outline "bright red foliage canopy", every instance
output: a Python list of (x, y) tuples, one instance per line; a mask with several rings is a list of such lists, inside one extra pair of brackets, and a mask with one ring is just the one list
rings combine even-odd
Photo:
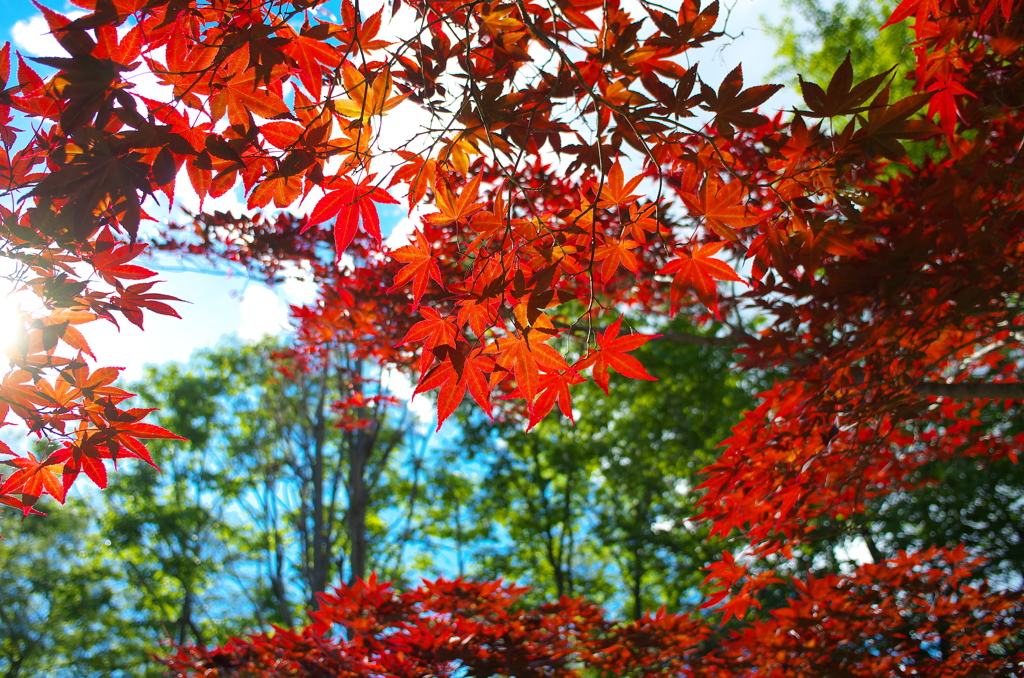
[[(417, 372), (419, 391), (437, 390), (440, 421), (468, 395), (489, 411), (495, 394), (518, 400), (532, 425), (557, 407), (571, 417), (571, 387), (589, 376), (606, 388), (610, 369), (638, 379), (647, 375), (627, 353), (652, 337), (620, 322), (623, 307), (726, 319), (749, 367), (786, 367), (788, 374), (737, 427), (705, 484), (704, 514), (723, 534), (737, 527), (753, 542), (744, 559), (728, 557), (711, 568), (725, 616), (741, 616), (772, 573), (749, 574), (743, 562), (786, 554), (821, 518), (856, 514), (871, 499), (909, 486), (914, 469), (955, 455), (1016, 456), (1023, 440), (991, 420), (991, 399), (1020, 400), (1020, 290), (1024, 288), (1020, 151), (1024, 140), (1024, 23), (1015, 0), (903, 0), (891, 20), (914, 19), (917, 94), (892, 102), (885, 73), (858, 82), (848, 61), (825, 84), (802, 83), (805, 108), (787, 120), (755, 112), (779, 86), (745, 87), (739, 66), (715, 87), (684, 64), (696, 49), (716, 38), (717, 5), (685, 0), (676, 12), (645, 1), (628, 11), (618, 1), (394, 1), (411, 17), (408, 31), (384, 36), (383, 11), (366, 16), (347, 0), (332, 20), (316, 0), (80, 0), (87, 14), (75, 20), (43, 10), (67, 57), (34, 60), (54, 73), (43, 78), (25, 59), (0, 51), (0, 176), (9, 201), (0, 208), (3, 255), (15, 264), (8, 279), (37, 298), (0, 386), (0, 412), (59, 445), (41, 460), (0, 448), (13, 471), (0, 485), (0, 501), (28, 512), (43, 492), (60, 500), (82, 472), (102, 486), (106, 459), (149, 458), (141, 439), (174, 435), (142, 421), (146, 411), (121, 408), (128, 394), (111, 385), (117, 370), (94, 366), (81, 325), (99, 319), (142, 324), (146, 313), (175, 314), (136, 259), (145, 249), (139, 225), (186, 180), (202, 200), (240, 187), (251, 210), (312, 204), (310, 216), (199, 214), (190, 225), (166, 228), (159, 245), (234, 259), (275, 279), (294, 265), (311, 271), (322, 287), (318, 303), (295, 311), (300, 341), (313, 361), (322, 347), (342, 342), (360, 357)], [(962, 555), (932, 553), (865, 567), (846, 581), (805, 581), (798, 600), (771, 623), (827, 630), (865, 615), (868, 582), (942, 561), (920, 576), (933, 585), (956, 573)], [(409, 244), (392, 249), (382, 243), (377, 206), (404, 196), (417, 220)], [(1018, 603), (979, 590), (969, 616), (995, 623)], [(168, 96), (157, 101), (135, 93), (130, 75), (137, 68), (153, 72)], [(391, 143), (389, 135), (414, 104), (430, 121)], [(959, 621), (967, 647), (982, 653), (993, 636)], [(935, 651), (953, 673), (971, 662), (946, 653), (947, 627)], [(902, 142), (932, 137), (917, 164), (908, 159)], [(755, 309), (771, 322), (757, 334), (740, 327)], [(908, 598), (878, 594), (900, 611)]]
[(389, 676), (411, 678), (500, 675), (521, 678), (573, 678), (595, 675), (647, 677), (800, 676), (1014, 676), (1024, 653), (1005, 650), (1005, 644), (1024, 620), (1020, 598), (1000, 597), (996, 607), (989, 596), (960, 582), (970, 568), (961, 552), (943, 553), (933, 551), (911, 559), (905, 556), (869, 567), (854, 577), (813, 579), (797, 583), (797, 595), (770, 620), (731, 634), (721, 633), (698, 615), (648, 614), (634, 622), (618, 623), (608, 620), (597, 606), (566, 598), (540, 607), (527, 607), (520, 600), (523, 591), (497, 583), (423, 582), (420, 587), (399, 595), (372, 579), (324, 596), (310, 626), (234, 640), (216, 649), (184, 648), (164, 661), (176, 676), (237, 677)]

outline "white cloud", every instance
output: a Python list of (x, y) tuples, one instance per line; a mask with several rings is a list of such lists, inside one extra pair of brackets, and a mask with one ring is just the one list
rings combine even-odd
[(295, 269), (294, 274), (286, 271), (284, 281), (275, 288), (288, 305), (303, 305), (312, 303), (317, 297), (319, 286), (312, 280), (308, 271)]
[(42, 15), (36, 15), (27, 20), (20, 20), (15, 23), (10, 32), (14, 45), (19, 51), (36, 56), (67, 56), (66, 52), (62, 49), (56, 39), (50, 34), (48, 25)]
[[(44, 17), (40, 14), (25, 20), (17, 20), (10, 31), (13, 44), (20, 52), (37, 57), (64, 57), (68, 56), (67, 52), (62, 48), (52, 34)], [(71, 19), (75, 19), (85, 15), (85, 12), (75, 10), (64, 15)]]
[(413, 395), (417, 383), (410, 376), (391, 370), (383, 375), (381, 387), (385, 391), (400, 400), (405, 401), (411, 414), (420, 422), (436, 422), (436, 409), (432, 398), (425, 394)]

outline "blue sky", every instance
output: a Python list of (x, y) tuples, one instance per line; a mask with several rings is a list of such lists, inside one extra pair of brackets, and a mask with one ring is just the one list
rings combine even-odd
[(9, 29), (16, 21), (26, 19), (40, 12), (29, 2), (18, 0), (0, 0), (0, 23)]

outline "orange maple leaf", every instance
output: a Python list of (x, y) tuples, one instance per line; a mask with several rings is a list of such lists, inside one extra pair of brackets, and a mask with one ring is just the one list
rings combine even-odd
[(478, 404), (489, 414), (491, 409), (489, 375), (494, 369), (494, 360), (488, 356), (484, 355), (482, 349), (478, 347), (466, 355), (458, 349), (447, 346), (440, 346), (433, 352), (442, 358), (442, 362), (430, 371), (424, 374), (413, 395), (440, 387), (437, 399), (438, 420), (437, 429), (439, 431), (443, 423), (454, 411), (463, 400), (467, 390)]
[(480, 175), (477, 175), (465, 185), (457, 198), (446, 184), (440, 181), (436, 182), (435, 191), (435, 204), (442, 212), (427, 215), (427, 219), (434, 225), (443, 226), (462, 221), (483, 207), (485, 203), (475, 202), (479, 189)]
[(598, 247), (595, 253), (595, 261), (601, 261), (600, 275), (602, 279), (608, 281), (612, 280), (620, 264), (633, 273), (638, 274), (639, 268), (636, 256), (631, 250), (639, 246), (637, 242), (629, 239), (619, 240), (610, 239), (605, 244)]
[(271, 119), (288, 113), (290, 109), (279, 94), (262, 85), (254, 69), (245, 68), (224, 79), (222, 86), (216, 90), (210, 101), (211, 119), (215, 122), (221, 118), (226, 110), (230, 124), (248, 127), (250, 120), (250, 113), (265, 119)]
[(322, 90), (324, 67), (333, 71), (341, 64), (341, 53), (335, 47), (324, 41), (329, 35), (330, 24), (320, 23), (303, 30), (301, 34), (297, 34), (287, 25), (281, 31), (288, 40), (281, 50), (295, 61), (298, 77), (308, 93), (315, 98), (320, 98)]
[(63, 505), (66, 494), (66, 489), (61, 479), (50, 467), (56, 468), (59, 472), (63, 467), (52, 455), (41, 462), (30, 452), (27, 457), (7, 460), (2, 463), (19, 469), (9, 477), (0, 488), (0, 495), (7, 495), (17, 492), (22, 495), (23, 513), (27, 515), (31, 507), (44, 492), (50, 495)]
[(708, 176), (699, 191), (699, 196), (684, 192), (679, 194), (691, 212), (705, 218), (707, 226), (723, 238), (735, 241), (739, 240), (736, 230), (757, 224), (765, 217), (752, 213), (744, 203), (745, 186), (737, 179), (726, 184), (717, 176), (713, 174)]
[(377, 72), (372, 82), (367, 82), (366, 77), (350, 62), (345, 61), (342, 68), (342, 76), (346, 93), (349, 98), (345, 99), (338, 98), (331, 101), (334, 110), (341, 115), (365, 123), (373, 116), (382, 114), (397, 105), (408, 96), (409, 93), (389, 96), (393, 85), (390, 70), (386, 67)]
[(422, 307), (419, 312), (425, 319), (415, 324), (401, 340), (395, 346), (401, 346), (412, 341), (425, 341), (420, 353), (419, 368), (420, 372), (424, 373), (434, 359), (434, 349), (440, 346), (455, 347), (458, 341), (464, 341), (453, 318), (443, 316), (432, 308)]
[(421, 231), (417, 230), (414, 233), (416, 244), (407, 245), (392, 252), (390, 256), (406, 264), (396, 276), (394, 284), (387, 292), (393, 292), (411, 281), (413, 285), (414, 306), (418, 306), (420, 300), (426, 289), (429, 280), (433, 279), (438, 285), (442, 285), (439, 266), (436, 260), (431, 254), (429, 244)]
[(642, 178), (640, 175), (625, 182), (624, 173), (618, 161), (612, 167), (602, 188), (597, 206), (603, 208), (607, 208), (627, 203), (642, 196), (630, 193), (637, 188)]
[(512, 373), (524, 398), (532, 404), (540, 388), (540, 367), (555, 372), (571, 369), (562, 356), (553, 348), (545, 343), (552, 336), (527, 329), (520, 334), (499, 338), (496, 344), (488, 345), (488, 351), (498, 351), (496, 365)]

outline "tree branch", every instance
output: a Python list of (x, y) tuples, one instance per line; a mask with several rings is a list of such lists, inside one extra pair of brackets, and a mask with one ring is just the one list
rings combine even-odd
[(754, 339), (753, 337), (740, 329), (724, 336), (714, 336), (680, 333), (665, 333), (651, 341), (658, 341), (709, 346), (738, 346)]
[(946, 383), (942, 382), (922, 382), (914, 389), (919, 395), (963, 399), (1024, 399), (1024, 382), (1001, 382), (997, 383), (969, 382)]

